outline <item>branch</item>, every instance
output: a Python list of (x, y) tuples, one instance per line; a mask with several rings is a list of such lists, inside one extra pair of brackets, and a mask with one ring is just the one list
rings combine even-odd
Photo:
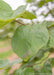
[(22, 25), (27, 25), (17, 20), (13, 20), (16, 22)]

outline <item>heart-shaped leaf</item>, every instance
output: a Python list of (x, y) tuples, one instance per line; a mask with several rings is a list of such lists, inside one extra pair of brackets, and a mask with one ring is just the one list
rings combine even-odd
[(39, 50), (40, 49), (45, 45), (47, 44), (49, 37), (48, 32), (45, 26), (38, 24), (30, 26), (29, 25), (23, 26), (18, 27), (12, 39), (12, 47), (15, 53), (20, 57), (24, 59), (27, 58), (28, 59), (37, 53)]

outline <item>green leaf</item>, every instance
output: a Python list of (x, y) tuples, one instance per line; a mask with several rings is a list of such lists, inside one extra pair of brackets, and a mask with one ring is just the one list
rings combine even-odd
[(44, 63), (43, 67), (39, 67), (41, 66), (35, 68), (35, 75), (52, 75), (52, 68), (50, 64), (46, 62), (47, 63)]
[(11, 67), (6, 69), (0, 74), (3, 75), (11, 75), (8, 73), (11, 69)]
[(15, 71), (13, 74), (14, 75), (34, 75), (34, 72), (33, 68), (23, 68), (25, 69), (20, 69)]
[[(17, 59), (10, 63), (5, 67), (5, 70), (0, 74), (3, 75), (10, 75), (8, 73), (11, 69), (11, 67), (15, 64), (22, 63), (22, 59), (18, 58), (20, 59)], [(12, 74), (11, 73), (11, 75), (12, 75)]]
[(9, 19), (7, 18), (11, 17), (12, 13), (13, 13), (11, 7), (6, 3), (2, 0), (0, 0), (0, 27), (1, 27), (9, 22), (10, 21), (5, 21), (5, 19)]
[(50, 47), (54, 47), (54, 25), (53, 27), (49, 28), (50, 40), (49, 45)]
[(43, 50), (39, 50), (36, 55), (30, 58), (29, 61), (30, 62), (35, 62), (41, 59), (44, 55), (45, 51)]
[[(0, 29), (3, 26), (14, 20), (14, 19), (19, 18), (21, 16), (20, 14), (25, 10), (26, 7), (25, 6), (21, 6), (16, 10), (14, 12), (12, 11), (13, 12), (12, 15), (8, 17), (8, 16), (6, 17), (6, 16), (4, 16), (5, 17), (0, 20)], [(10, 15), (7, 13), (8, 15)], [(3, 17), (3, 14), (2, 17)], [(20, 9), (21, 8), (21, 9)], [(1, 11), (1, 10), (0, 10)], [(19, 15), (20, 15), (20, 16)]]
[(39, 56), (40, 56), (39, 59), (34, 61), (33, 64), (37, 64), (33, 66), (33, 68), (40, 67), (38, 66), (43, 67), (43, 65), (49, 57), (50, 53), (51, 52), (46, 51), (48, 52), (42, 53), (42, 57), (40, 53)]
[(49, 36), (50, 38), (48, 43), (49, 44), (45, 46), (48, 47), (46, 46), (50, 47), (50, 48), (54, 47), (54, 22), (50, 21), (46, 21), (42, 23), (42, 24), (46, 26), (49, 32)]
[(49, 45), (50, 40), (49, 42), (48, 40), (48, 43), (41, 49), (45, 51), (50, 51), (51, 47)]
[(44, 0), (43, 0), (38, 3), (38, 7), (42, 7), (44, 4)]
[(40, 61), (40, 62), (48, 56), (49, 52), (51, 49), (47, 48), (47, 49), (40, 48), (42, 49), (38, 51), (36, 55), (30, 58), (28, 62), (35, 62)]
[(0, 28), (13, 20), (17, 18), (19, 18), (19, 13), (20, 15), (23, 11), (24, 13), (24, 11), (26, 8), (26, 6), (22, 6), (18, 7), (14, 12), (9, 5), (2, 0), (0, 2)]
[(53, 2), (53, 0), (45, 0), (46, 3), (51, 2)]
[(24, 11), (26, 7), (27, 6), (23, 6), (23, 5), (19, 7), (14, 11), (13, 11), (9, 5), (3, 1), (0, 1), (0, 9), (1, 7), (0, 12), (0, 20), (5, 20), (10, 21), (15, 18), (17, 17), (15, 16), (17, 16), (23, 12), (24, 12)]
[(37, 17), (32, 13), (27, 11), (24, 11), (23, 13), (19, 15), (20, 18), (29, 19), (31, 20)]
[(46, 27), (49, 28), (53, 26), (54, 26), (54, 22), (50, 21), (47, 21), (46, 23)]
[(43, 21), (41, 24), (46, 26), (47, 28), (48, 29), (54, 26), (54, 22), (50, 21)]
[(34, 0), (26, 0), (27, 3), (30, 3), (36, 1)]
[(43, 65), (43, 64), (49, 57), (50, 52), (45, 52), (42, 58), (37, 61), (36, 60), (36, 64), (42, 63), (40, 64)]
[(11, 67), (15, 64), (22, 63), (23, 60), (19, 58), (20, 59), (17, 59), (10, 63), (7, 59), (5, 60), (1, 60), (0, 58), (0, 69), (4, 69), (2, 68), (7, 69)]
[(53, 68), (54, 66), (54, 58), (50, 58), (46, 61), (50, 63)]
[(11, 17), (12, 18), (19, 18), (24, 11), (25, 11), (26, 7), (27, 6), (23, 5), (19, 7), (13, 12), (13, 13)]
[(6, 3), (2, 0), (0, 0), (0, 20), (4, 20), (8, 18), (8, 20), (11, 16), (13, 12), (12, 11), (11, 7)]
[(5, 60), (0, 59), (0, 69), (2, 69), (8, 66), (9, 63), (7, 59)]
[(37, 24), (36, 25), (28, 26), (30, 25), (22, 26), (18, 27), (12, 39), (12, 47), (14, 52), (20, 57), (24, 59), (26, 59), (26, 61), (31, 57), (37, 53), (43, 46), (47, 44), (49, 37), (48, 32), (45, 26)]
[(19, 58), (20, 59), (17, 59), (10, 63), (9, 64), (7, 67), (7, 68), (11, 67), (15, 64), (22, 63), (23, 60)]
[(0, 20), (0, 28), (7, 24), (8, 22), (9, 21)]
[(9, 5), (3, 1), (1, 0), (0, 3), (0, 28), (12, 21), (16, 19), (17, 18), (21, 18), (28, 19), (32, 20), (33, 19), (37, 17), (33, 14), (27, 11), (25, 11), (26, 7), (27, 6), (23, 5), (19, 7), (15, 10), (13, 11)]

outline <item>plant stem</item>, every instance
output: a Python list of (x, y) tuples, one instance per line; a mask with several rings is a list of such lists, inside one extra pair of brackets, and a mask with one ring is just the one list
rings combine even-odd
[(22, 25), (27, 25), (17, 20), (13, 20), (16, 22)]

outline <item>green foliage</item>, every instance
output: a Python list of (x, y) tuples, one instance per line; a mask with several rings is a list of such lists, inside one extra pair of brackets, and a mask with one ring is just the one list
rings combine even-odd
[(1, 74), (2, 75), (11, 75), (7, 72), (9, 72), (11, 68), (8, 68), (4, 70)]
[(54, 26), (50, 28), (49, 28), (50, 40), (50, 44), (49, 42), (50, 47), (54, 47)]
[(14, 11), (13, 10), (13, 15), (12, 13), (11, 18), (15, 18), (13, 17), (17, 18), (18, 18), (18, 17), (21, 13), (25, 11), (26, 7), (27, 6), (23, 6), (23, 5), (19, 7)]
[[(35, 18), (36, 18), (35, 15), (33, 15), (32, 13), (30, 13), (24, 10), (26, 9), (26, 6), (21, 6), (17, 8), (15, 11), (12, 10), (11, 7), (6, 3), (4, 1), (0, 1), (0, 28), (8, 23), (16, 19), (16, 18), (25, 18), (25, 19), (31, 19), (31, 20)], [(25, 14), (27, 15), (25, 16)], [(30, 16), (29, 18), (28, 16)], [(30, 15), (31, 14), (31, 16)], [(25, 12), (24, 12), (25, 11)], [(24, 16), (23, 15), (24, 15)], [(32, 17), (31, 16), (32, 16)]]
[(1, 59), (5, 58), (9, 56), (13, 53), (12, 50), (6, 50), (8, 51), (2, 52), (0, 54), (0, 59)]
[(20, 13), (20, 17), (26, 19), (30, 19), (31, 20), (36, 18), (37, 17), (33, 14), (27, 11), (24, 11), (21, 15)]
[(13, 74), (14, 75), (34, 75), (34, 70), (31, 68), (27, 68), (23, 69), (19, 68), (21, 69), (15, 71)]
[(49, 2), (53, 2), (53, 0), (40, 0), (37, 5), (38, 7), (42, 7), (44, 5)]
[(49, 38), (51, 38), (49, 40), (48, 47), (54, 47), (54, 22), (50, 22), (52, 21), (48, 22), (43, 22), (42, 24), (46, 26), (48, 30), (49, 34)]
[(54, 58), (50, 58), (46, 61), (49, 62), (51, 65), (51, 67), (54, 67)]
[[(45, 26), (38, 24), (36, 25), (31, 25), (33, 26), (28, 25), (24, 26), (20, 26), (19, 29), (18, 27), (12, 39), (12, 47), (15, 53), (20, 57), (24, 59), (27, 58), (25, 59), (29, 59), (29, 58), (37, 53), (39, 49), (43, 47), (48, 41), (49, 37), (48, 32)], [(41, 38), (42, 38), (42, 39), (41, 40)]]
[(12, 65), (20, 63), (22, 63), (23, 60), (19, 58), (20, 59), (17, 59), (10, 63), (7, 59), (3, 60), (4, 59), (0, 59), (0, 69), (3, 69), (8, 70), (8, 68), (12, 67)]
[[(0, 0), (0, 20), (4, 20), (9, 19), (13, 12), (10, 6), (2, 0)], [(5, 10), (5, 11), (4, 12), (4, 10)]]
[[(54, 22), (46, 22), (34, 24), (33, 21), (33, 19), (37, 18), (36, 15), (35, 15), (32, 13), (26, 10), (26, 5), (23, 5), (19, 7), (15, 10), (13, 11), (9, 5), (2, 0), (0, 0), (0, 28), (3, 27), (2, 29), (5, 29), (4, 32), (3, 31), (0, 35), (0, 38), (7, 37), (8, 37), (8, 33), (12, 32), (11, 33), (11, 35), (12, 39), (11, 43), (13, 50), (20, 58), (21, 59), (16, 59), (16, 60), (10, 63), (8, 60), (1, 60), (0, 58), (0, 69), (4, 69), (3, 75), (43, 75), (41, 74), (45, 75), (48, 74), (52, 75), (52, 67), (54, 67), (54, 58), (48, 59), (50, 54), (50, 53), (54, 52)], [(53, 0), (41, 0), (38, 2), (34, 0), (26, 0), (28, 5), (28, 3), (32, 3), (30, 5), (32, 6), (32, 4), (35, 5), (35, 3), (38, 9), (38, 7), (41, 8), (43, 6), (47, 6), (48, 8), (48, 2), (53, 2)], [(10, 74), (8, 73), (13, 65), (17, 64), (20, 63), (22, 64), (20, 68), (13, 72), (13, 74)], [(31, 20), (31, 24), (24, 24), (22, 20), (21, 21), (21, 17), (23, 19), (27, 19)], [(48, 11), (47, 16), (50, 12), (52, 15), (53, 16), (54, 15), (52, 10), (49, 9), (49, 13)], [(35, 13), (35, 9), (33, 12)], [(13, 34), (14, 32), (15, 32), (14, 36)], [(19, 19), (20, 17), (20, 21)], [(20, 22), (20, 26), (19, 24)], [(12, 36), (13, 35), (13, 37)]]
[(7, 66), (9, 63), (7, 59), (4, 60), (0, 59), (0, 69), (7, 67)]
[(50, 21), (46, 21), (44, 22), (47, 28), (52, 28), (50, 27), (54, 26), (54, 22)]
[[(41, 63), (41, 66), (43, 66), (43, 63), (47, 60), (50, 53), (51, 52), (45, 52), (42, 58), (35, 62), (36, 64)], [(44, 60), (44, 61), (43, 62), (43, 60)]]
[(52, 68), (50, 64), (46, 62), (47, 63), (44, 63), (43, 67), (37, 66), (35, 69), (35, 75), (47, 75), (45, 74), (50, 75), (52, 75)]
[[(34, 7), (33, 6), (37, 7), (37, 12), (39, 9), (42, 10), (40, 8), (44, 7), (42, 8), (46, 7), (48, 9), (45, 9), (49, 11), (46, 13), (45, 12), (44, 14), (45, 10), (41, 11), (40, 17), (41, 16), (43, 15), (45, 19), (45, 16), (47, 19), (47, 17), (50, 13), (53, 18), (54, 16), (54, 7), (50, 7), (52, 8), (48, 7), (52, 5), (50, 5), (49, 6), (49, 2), (53, 5), (54, 4), (54, 0), (26, 0), (27, 3), (30, 3), (30, 7)], [(32, 9), (32, 13), (33, 11), (36, 15), (36, 10)]]
[(26, 0), (27, 3), (34, 2), (36, 0)]
[(53, 0), (44, 0), (47, 2), (53, 2)]
[(44, 0), (43, 0), (38, 3), (38, 7), (42, 7), (44, 4)]
[(6, 22), (5, 19), (7, 19), (11, 16), (13, 12), (12, 11), (11, 7), (6, 3), (2, 0), (0, 0), (0, 27), (1, 27), (9, 22), (8, 20)]

